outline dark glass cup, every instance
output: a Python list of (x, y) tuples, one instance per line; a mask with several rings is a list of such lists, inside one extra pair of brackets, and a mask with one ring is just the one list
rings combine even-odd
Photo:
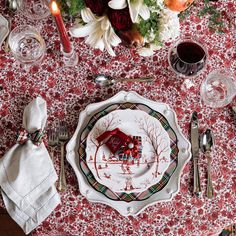
[(179, 40), (172, 45), (169, 51), (168, 60), (170, 66), (172, 70), (180, 76), (187, 77), (191, 77), (199, 75), (202, 72), (205, 67), (207, 62), (208, 54), (206, 48), (200, 43), (197, 40), (187, 37)]

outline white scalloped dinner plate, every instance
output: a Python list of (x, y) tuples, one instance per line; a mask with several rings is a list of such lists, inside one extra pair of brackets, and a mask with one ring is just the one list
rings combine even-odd
[[(167, 104), (157, 102), (149, 100), (139, 95), (135, 92), (126, 92), (122, 91), (111, 98), (105, 101), (88, 105), (85, 110), (80, 113), (79, 121), (75, 133), (67, 145), (67, 159), (75, 171), (78, 181), (80, 191), (89, 201), (106, 204), (114, 208), (124, 216), (133, 215), (137, 215), (147, 207), (161, 201), (170, 201), (178, 192), (180, 188), (180, 179), (182, 171), (185, 165), (191, 159), (191, 146), (188, 140), (183, 135), (178, 125), (175, 113)], [(178, 142), (177, 143), (178, 148), (177, 159), (178, 164), (176, 166), (167, 183), (157, 192), (155, 192), (148, 197), (141, 200), (143, 201), (135, 200), (131, 201), (119, 200), (119, 202), (111, 198), (109, 194), (105, 195), (100, 191), (92, 186), (91, 181), (89, 184), (89, 176), (86, 177), (80, 162), (83, 154), (79, 151), (81, 148), (81, 135), (86, 128), (89, 122), (99, 111), (103, 111), (107, 106), (115, 104), (122, 104), (124, 103), (143, 104), (156, 111), (165, 118), (177, 137)], [(133, 196), (132, 193), (127, 196)]]

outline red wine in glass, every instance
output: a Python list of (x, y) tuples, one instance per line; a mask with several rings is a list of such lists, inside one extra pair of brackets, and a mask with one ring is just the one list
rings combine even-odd
[(172, 47), (169, 53), (169, 63), (173, 70), (178, 74), (185, 76), (194, 76), (200, 73), (205, 66), (206, 65), (207, 53), (205, 49), (198, 43), (192, 40), (184, 40), (174, 45), (176, 46)]

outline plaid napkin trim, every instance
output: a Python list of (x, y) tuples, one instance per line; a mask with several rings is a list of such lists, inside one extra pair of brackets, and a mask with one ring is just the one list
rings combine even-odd
[(42, 131), (41, 129), (34, 131), (36, 132), (30, 133), (26, 130), (24, 129), (20, 129), (16, 136), (17, 142), (18, 143), (22, 145), (28, 141), (29, 140), (30, 140), (37, 146), (38, 146), (42, 143), (44, 135), (45, 135), (45, 131)]
[[(175, 133), (164, 116), (158, 112), (152, 109), (148, 106), (143, 104), (138, 104), (125, 103), (123, 104), (114, 104), (107, 107), (103, 110), (95, 114), (90, 120), (87, 125), (82, 132), (80, 138), (81, 142), (80, 143), (79, 151), (80, 159), (80, 167), (86, 178), (92, 187), (99, 192), (100, 192), (108, 198), (112, 200), (119, 201), (124, 201), (129, 202), (134, 201), (142, 201), (147, 199), (157, 192), (164, 188), (177, 167), (178, 161), (178, 153), (179, 151), (177, 145), (177, 137)], [(97, 121), (104, 116), (113, 111), (120, 109), (124, 109), (141, 110), (152, 116), (158, 120), (167, 132), (171, 141), (170, 145), (171, 151), (170, 159), (171, 157), (171, 162), (168, 168), (165, 172), (161, 180), (156, 184), (150, 187), (146, 190), (140, 193), (124, 193), (126, 192), (118, 193), (114, 192), (107, 187), (101, 184), (97, 181), (88, 167), (86, 161), (86, 139), (88, 134), (92, 129)]]

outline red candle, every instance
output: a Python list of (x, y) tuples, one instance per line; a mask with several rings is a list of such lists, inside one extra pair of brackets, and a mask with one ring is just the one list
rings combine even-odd
[(63, 20), (61, 16), (60, 10), (58, 6), (57, 5), (56, 1), (52, 1), (51, 3), (51, 7), (50, 7), (52, 15), (54, 16), (58, 31), (60, 36), (60, 40), (63, 48), (63, 51), (66, 53), (70, 53), (71, 51), (71, 46), (69, 38), (67, 33), (65, 27)]

